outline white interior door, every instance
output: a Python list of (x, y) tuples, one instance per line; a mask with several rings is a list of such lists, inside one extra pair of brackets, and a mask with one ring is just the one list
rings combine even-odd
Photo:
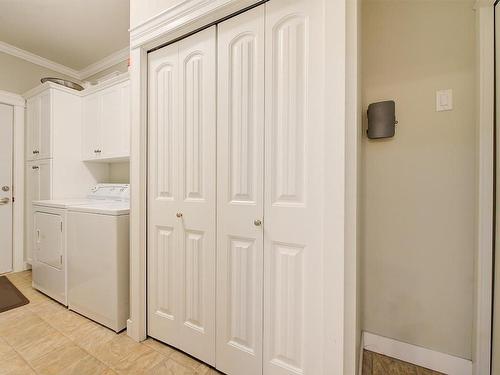
[(7, 272), (12, 271), (13, 244), (12, 241), (12, 220), (13, 216), (12, 195), (12, 176), (13, 172), (12, 168), (13, 162), (13, 107), (8, 105), (0, 104), (0, 274)]
[[(324, 352), (325, 334), (323, 265), (324, 253), (324, 177), (325, 169), (323, 104), (324, 72), (316, 63), (323, 60), (323, 40), (324, 36), (322, 8), (319, 4), (301, 0), (273, 0), (266, 3), (266, 32), (265, 55), (266, 65), (265, 180), (264, 229), (265, 233), (264, 262), (264, 375), (325, 374), (325, 362), (330, 354)], [(338, 168), (337, 164), (327, 168)]]
[(217, 164), (218, 214), (217, 281), (217, 368), (226, 374), (257, 375), (262, 373), (262, 348), (263, 264), (263, 173), (264, 151), (264, 7), (260, 6), (230, 19), (218, 25), (218, 87)]
[(148, 334), (177, 347), (210, 364), (215, 365), (215, 222), (216, 218), (215, 193), (216, 135), (215, 110), (215, 26), (150, 54), (149, 59), (149, 136), (148, 217)]

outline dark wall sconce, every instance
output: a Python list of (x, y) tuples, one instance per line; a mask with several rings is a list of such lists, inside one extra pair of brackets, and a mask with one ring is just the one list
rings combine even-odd
[(368, 117), (368, 124), (367, 135), (369, 139), (389, 138), (395, 136), (395, 126), (397, 123), (395, 116), (395, 102), (391, 100), (392, 101), (384, 101), (370, 104), (367, 111)]

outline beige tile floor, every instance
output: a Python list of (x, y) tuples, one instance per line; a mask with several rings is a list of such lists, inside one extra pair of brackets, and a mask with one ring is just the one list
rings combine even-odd
[(369, 351), (364, 350), (363, 355), (363, 375), (446, 375), (430, 370), (405, 362)]
[(170, 347), (152, 339), (139, 343), (132, 340), (124, 333), (118, 334), (71, 311), (35, 290), (31, 286), (31, 271), (26, 271), (7, 275), (10, 280), (31, 302), (26, 305), (0, 314), (0, 375), (54, 374), (71, 375), (151, 374), (186, 375), (212, 375), (221, 373)]

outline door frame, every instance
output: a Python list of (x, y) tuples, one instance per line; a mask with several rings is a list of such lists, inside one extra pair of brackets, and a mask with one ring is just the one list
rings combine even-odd
[(13, 272), (21, 271), (27, 268), (24, 252), (24, 127), (25, 105), (25, 99), (19, 95), (5, 91), (0, 91), (0, 103), (8, 105), (13, 107), (13, 166), (12, 189), (12, 195), (14, 199), (13, 206), (12, 224), (13, 230)]
[[(324, 281), (325, 301), (325, 329), (328, 338), (324, 344), (325, 353), (330, 353), (326, 361), (327, 373), (339, 374), (357, 367), (360, 333), (358, 320), (357, 291), (357, 189), (359, 137), (361, 133), (359, 123), (360, 116), (358, 80), (358, 49), (359, 1), (338, 1), (322, 0), (325, 20), (325, 31), (324, 66), (331, 68), (325, 71), (324, 101), (333, 104), (325, 106), (324, 118), (333, 122), (327, 128), (327, 140), (331, 151), (325, 155), (327, 164), (343, 161), (343, 168), (330, 168), (325, 177), (325, 192), (340, 191), (345, 198), (339, 199), (337, 194), (325, 194), (325, 211), (320, 213), (324, 218), (324, 225), (333, 229), (325, 232), (324, 242), (333, 240), (332, 250), (325, 259), (325, 267), (329, 269)], [(130, 28), (131, 124), (131, 144), (130, 167), (131, 190), (130, 235), (130, 317), (127, 322), (127, 334), (136, 341), (146, 340), (147, 334), (146, 246), (147, 230), (147, 82), (148, 52), (170, 43), (234, 14), (263, 2), (259, 0), (184, 0), (142, 23)], [(326, 22), (339, 14), (343, 16), (342, 22)], [(344, 228), (339, 228), (338, 221), (344, 222)], [(345, 124), (341, 128), (334, 124)], [(351, 45), (347, 45), (347, 36)]]
[(473, 375), (491, 374), (492, 324), (493, 272), (494, 230), (494, 215), (495, 157), (495, 134), (494, 130), (495, 126), (494, 110), (495, 106), (495, 89), (494, 79), (495, 75), (494, 40), (495, 29), (494, 24), (494, 6), (495, 0), (478, 0), (475, 5), (476, 14), (477, 52), (477, 60), (478, 64), (477, 73), (478, 84), (477, 89), (477, 101), (478, 105), (477, 120), (477, 142), (478, 154), (477, 167), (478, 171), (477, 200), (477, 248), (475, 270), (475, 285), (473, 335)]

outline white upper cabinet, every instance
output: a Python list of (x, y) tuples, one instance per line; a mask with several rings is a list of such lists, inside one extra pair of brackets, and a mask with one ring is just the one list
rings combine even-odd
[(26, 140), (26, 160), (33, 160), (52, 158), (51, 140), (52, 132), (51, 128), (52, 116), (52, 100), (50, 90), (46, 90), (28, 99), (27, 104)]
[(100, 87), (92, 88), (92, 92), (83, 98), (83, 122), (82, 137), (83, 141), (82, 150), (82, 157), (84, 161), (106, 161), (108, 162), (128, 159), (130, 152), (130, 109), (129, 80), (122, 79), (112, 84), (105, 84), (105, 87), (99, 88)]

